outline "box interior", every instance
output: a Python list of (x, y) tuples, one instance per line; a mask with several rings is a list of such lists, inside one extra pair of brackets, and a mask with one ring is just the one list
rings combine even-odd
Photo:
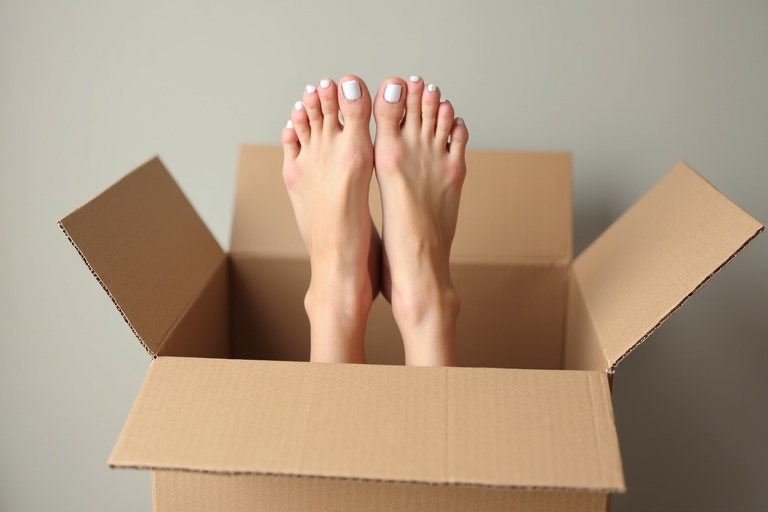
[[(452, 254), (452, 275), (463, 304), (457, 327), (457, 353), (462, 366), (480, 367), (562, 369), (568, 272), (571, 255), (571, 198), (570, 155), (563, 153), (518, 153), (513, 156), (473, 151), (467, 155), (469, 175), (466, 181)], [(307, 360), (309, 355), (309, 325), (302, 304), (310, 279), (309, 264), (281, 178), (282, 155), (279, 148), (244, 146), (241, 151), (230, 255), (232, 315), (232, 357), (250, 359)], [(379, 296), (369, 318), (366, 339), (366, 362), (382, 364), (402, 364), (404, 360), (401, 338), (387, 302)], [(370, 196), (373, 221), (380, 227), (381, 207), (374, 179)]]
[[(572, 254), (571, 156), (565, 153), (521, 153), (470, 151), (467, 155), (468, 168), (452, 255), (452, 275), (463, 304), (457, 327), (459, 364), (468, 367), (593, 370), (613, 372), (617, 364), (764, 228), (682, 162), (573, 261)], [(241, 147), (230, 251), (223, 252), (157, 157), (61, 221), (60, 225), (151, 355), (220, 357), (242, 359), (307, 361), (309, 352), (309, 327), (302, 303), (311, 276), (308, 261), (281, 178), (281, 151), (278, 147), (245, 145)], [(388, 304), (381, 297), (375, 302), (366, 333), (366, 358), (369, 363), (402, 364), (403, 347)], [(381, 208), (374, 179), (370, 197), (373, 220), (380, 226)]]

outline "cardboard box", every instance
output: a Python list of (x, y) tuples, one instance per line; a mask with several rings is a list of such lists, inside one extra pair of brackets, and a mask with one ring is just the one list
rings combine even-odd
[[(617, 364), (764, 228), (681, 162), (576, 259), (572, 258), (571, 160), (569, 154), (545, 153), (469, 152), (468, 169), (452, 256), (452, 273), (463, 304), (458, 327), (459, 368), (404, 368), (401, 340), (385, 300), (376, 300), (367, 329), (367, 366), (305, 363), (309, 353), (309, 327), (302, 301), (309, 282), (309, 264), (281, 178), (281, 150), (275, 147), (244, 146), (241, 150), (230, 252), (224, 253), (158, 159), (152, 159), (59, 223), (154, 361), (109, 460), (111, 467), (151, 469), (155, 510), (207, 511), (211, 510), (586, 511), (607, 509), (610, 494), (625, 489), (608, 382)], [(377, 192), (370, 194), (374, 216), (381, 216)]]

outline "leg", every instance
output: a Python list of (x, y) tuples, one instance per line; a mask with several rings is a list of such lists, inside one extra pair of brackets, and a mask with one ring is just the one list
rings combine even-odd
[(383, 230), (382, 291), (391, 303), (395, 319), (402, 334), (407, 365), (455, 365), (455, 332), (460, 303), (450, 276), (449, 255), (455, 231), (461, 190), (466, 172), (464, 153), (469, 134), (461, 118), (454, 118), (454, 109), (448, 101), (440, 103), (440, 92), (433, 84), (426, 86), (419, 77), (412, 77), (407, 83), (397, 77), (384, 82), (375, 99), (374, 112), (377, 127), (374, 154), (376, 174), (382, 196), (383, 214)]
[[(364, 82), (356, 76), (345, 76), (338, 86), (329, 80), (321, 80), (319, 88), (308, 85), (301, 102), (297, 102), (282, 136), (284, 152), (283, 177), (290, 196), (299, 228), (309, 253), (311, 268), (311, 282), (305, 298), (305, 306), (311, 325), (311, 362), (364, 362), (364, 340), (365, 328), (372, 301), (379, 289), (379, 275), (380, 241), (370, 218), (368, 197), (373, 164), (373, 152), (369, 129), (371, 110), (371, 99)], [(339, 109), (344, 120), (343, 126), (338, 119)]]

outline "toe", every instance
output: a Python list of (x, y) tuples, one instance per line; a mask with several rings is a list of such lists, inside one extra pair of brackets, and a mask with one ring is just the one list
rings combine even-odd
[(338, 91), (337, 86), (331, 79), (324, 79), (320, 81), (317, 93), (320, 99), (321, 108), (323, 116), (323, 125), (325, 130), (338, 130), (342, 127), (339, 122), (339, 114)]
[(442, 148), (447, 148), (448, 138), (453, 128), (454, 122), (454, 109), (452, 105), (449, 101), (445, 100), (438, 105), (437, 119), (435, 133), (435, 143)]
[(291, 162), (297, 158), (300, 150), (299, 141), (295, 130), (294, 129), (292, 121), (289, 120), (285, 128), (282, 130), (281, 137), (284, 153), (284, 158), (286, 162)]
[(428, 84), (424, 90), (422, 97), (422, 103), (421, 107), (422, 111), (422, 131), (428, 134), (434, 134), (436, 123), (437, 112), (440, 102), (440, 92), (438, 87), (434, 84)]
[(452, 129), (450, 133), (449, 154), (451, 158), (455, 161), (463, 162), (465, 158), (465, 152), (467, 143), (469, 139), (469, 135), (468, 130), (463, 119), (458, 116), (453, 123)]
[(301, 146), (307, 146), (310, 140), (310, 127), (308, 117), (302, 101), (297, 101), (295, 104), (291, 114), (291, 120)]
[(376, 121), (377, 133), (388, 134), (394, 134), (399, 133), (401, 124), (405, 111), (408, 92), (406, 84), (401, 78), (390, 78), (385, 81), (380, 88), (375, 99), (374, 110), (374, 116)]
[(338, 89), (338, 96), (339, 106), (344, 123), (345, 128), (361, 129), (369, 130), (371, 111), (371, 100), (369, 92), (363, 80), (356, 76), (348, 75), (341, 79)]
[(406, 111), (405, 118), (405, 126), (407, 130), (412, 130), (417, 131), (421, 126), (421, 105), (424, 86), (423, 80), (418, 76), (411, 76), (407, 85)]
[(321, 108), (320, 101), (317, 91), (317, 87), (313, 85), (307, 85), (303, 97), (303, 103), (309, 122), (311, 129), (319, 132), (323, 127), (323, 116)]

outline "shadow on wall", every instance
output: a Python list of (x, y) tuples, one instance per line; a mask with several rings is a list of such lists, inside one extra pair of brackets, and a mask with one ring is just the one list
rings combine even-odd
[[(765, 306), (768, 302), (768, 283), (755, 274), (765, 269), (759, 260), (767, 241), (761, 236), (708, 284), (636, 351), (619, 366), (613, 389), (615, 411), (628, 492), (611, 500), (613, 512), (695, 510), (699, 512), (733, 510), (757, 510), (765, 506), (764, 463), (768, 454), (763, 431), (768, 425), (768, 410), (764, 398), (764, 390), (768, 389), (768, 374), (765, 370), (768, 352)], [(574, 251), (578, 255), (621, 214), (604, 205), (593, 203), (575, 211)]]

